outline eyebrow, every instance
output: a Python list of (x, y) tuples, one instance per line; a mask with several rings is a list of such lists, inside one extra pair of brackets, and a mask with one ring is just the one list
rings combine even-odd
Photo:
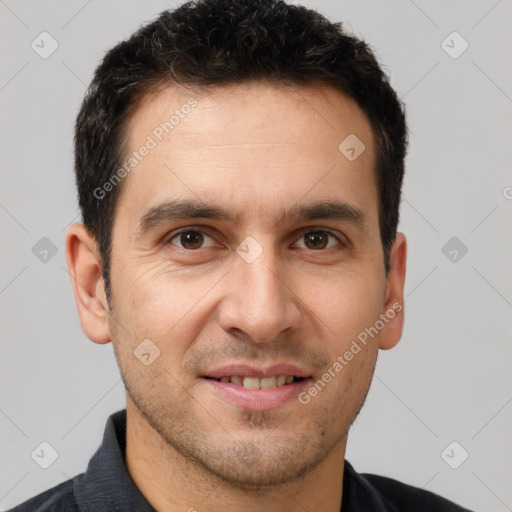
[[(211, 219), (233, 224), (241, 223), (246, 217), (246, 212), (236, 213), (230, 210), (198, 200), (183, 200), (177, 199), (163, 202), (148, 209), (141, 217), (137, 225), (136, 235), (141, 236), (161, 225), (179, 219)], [(324, 219), (330, 219), (350, 222), (365, 231), (368, 220), (366, 214), (360, 209), (343, 201), (318, 201), (310, 204), (298, 204), (289, 209), (282, 212), (278, 222), (287, 221), (297, 222)]]

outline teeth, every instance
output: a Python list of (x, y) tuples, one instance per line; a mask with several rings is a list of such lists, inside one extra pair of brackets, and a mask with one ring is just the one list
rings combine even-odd
[(291, 376), (280, 375), (280, 376), (265, 377), (260, 379), (255, 377), (229, 376), (220, 377), (220, 382), (227, 383), (231, 382), (231, 383), (242, 386), (248, 389), (271, 389), (293, 383), (295, 378)]
[(286, 376), (278, 376), (277, 379), (277, 386), (282, 386), (286, 384)]
[(277, 381), (276, 377), (267, 377), (269, 378), (264, 378), (260, 379), (260, 388), (263, 389), (271, 389), (277, 387)]
[(260, 387), (260, 379), (258, 378), (248, 377), (244, 377), (243, 382), (243, 387), (249, 389), (259, 389)]

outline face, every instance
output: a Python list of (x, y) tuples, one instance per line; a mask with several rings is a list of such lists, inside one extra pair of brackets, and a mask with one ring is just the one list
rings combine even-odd
[[(137, 411), (169, 447), (226, 481), (246, 486), (269, 486), (291, 481), (316, 467), (342, 443), (364, 400), (374, 371), (378, 348), (396, 337), (397, 318), (376, 324), (391, 306), (390, 282), (385, 272), (379, 231), (374, 142), (368, 119), (355, 103), (327, 85), (295, 88), (253, 83), (194, 93), (174, 87), (146, 97), (128, 124), (129, 155), (145, 153), (124, 179), (115, 214), (111, 260), (112, 310), (108, 327), (127, 392), (128, 406)], [(351, 151), (340, 152), (339, 145), (353, 133), (366, 147), (355, 160)], [(355, 351), (354, 342), (371, 326), (378, 331)]]

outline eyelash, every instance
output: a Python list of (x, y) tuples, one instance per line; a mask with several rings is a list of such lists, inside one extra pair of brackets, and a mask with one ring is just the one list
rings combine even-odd
[[(188, 227), (174, 233), (169, 237), (165, 241), (164, 245), (174, 245), (180, 249), (185, 251), (192, 252), (196, 252), (203, 248), (202, 247), (198, 249), (188, 249), (172, 244), (172, 241), (181, 235), (185, 233), (193, 232), (194, 233), (200, 233), (208, 237), (213, 239), (213, 237), (201, 229)], [(338, 236), (329, 230), (322, 228), (307, 228), (304, 230), (302, 230), (301, 234), (298, 239), (299, 240), (308, 234), (313, 233), (320, 233), (328, 236), (337, 240), (340, 246), (344, 248), (348, 246), (348, 243), (344, 241)], [(326, 251), (334, 247), (328, 247), (328, 248), (318, 250), (310, 249), (314, 252), (319, 252)]]

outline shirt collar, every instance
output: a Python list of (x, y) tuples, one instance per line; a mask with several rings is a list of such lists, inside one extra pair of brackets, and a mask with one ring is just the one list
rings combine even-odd
[(156, 512), (140, 492), (128, 472), (125, 461), (126, 437), (126, 408), (113, 414), (108, 418), (104, 433), (102, 444), (90, 461), (87, 470), (80, 479), (75, 480), (74, 487), (74, 493), (81, 512), (96, 512), (100, 510), (107, 510), (111, 512), (124, 512), (128, 510), (135, 510), (139, 512)]
[(371, 510), (373, 512), (398, 512), (396, 508), (389, 503), (361, 474), (357, 473), (349, 462), (344, 460), (343, 491), (341, 512), (359, 512)]

